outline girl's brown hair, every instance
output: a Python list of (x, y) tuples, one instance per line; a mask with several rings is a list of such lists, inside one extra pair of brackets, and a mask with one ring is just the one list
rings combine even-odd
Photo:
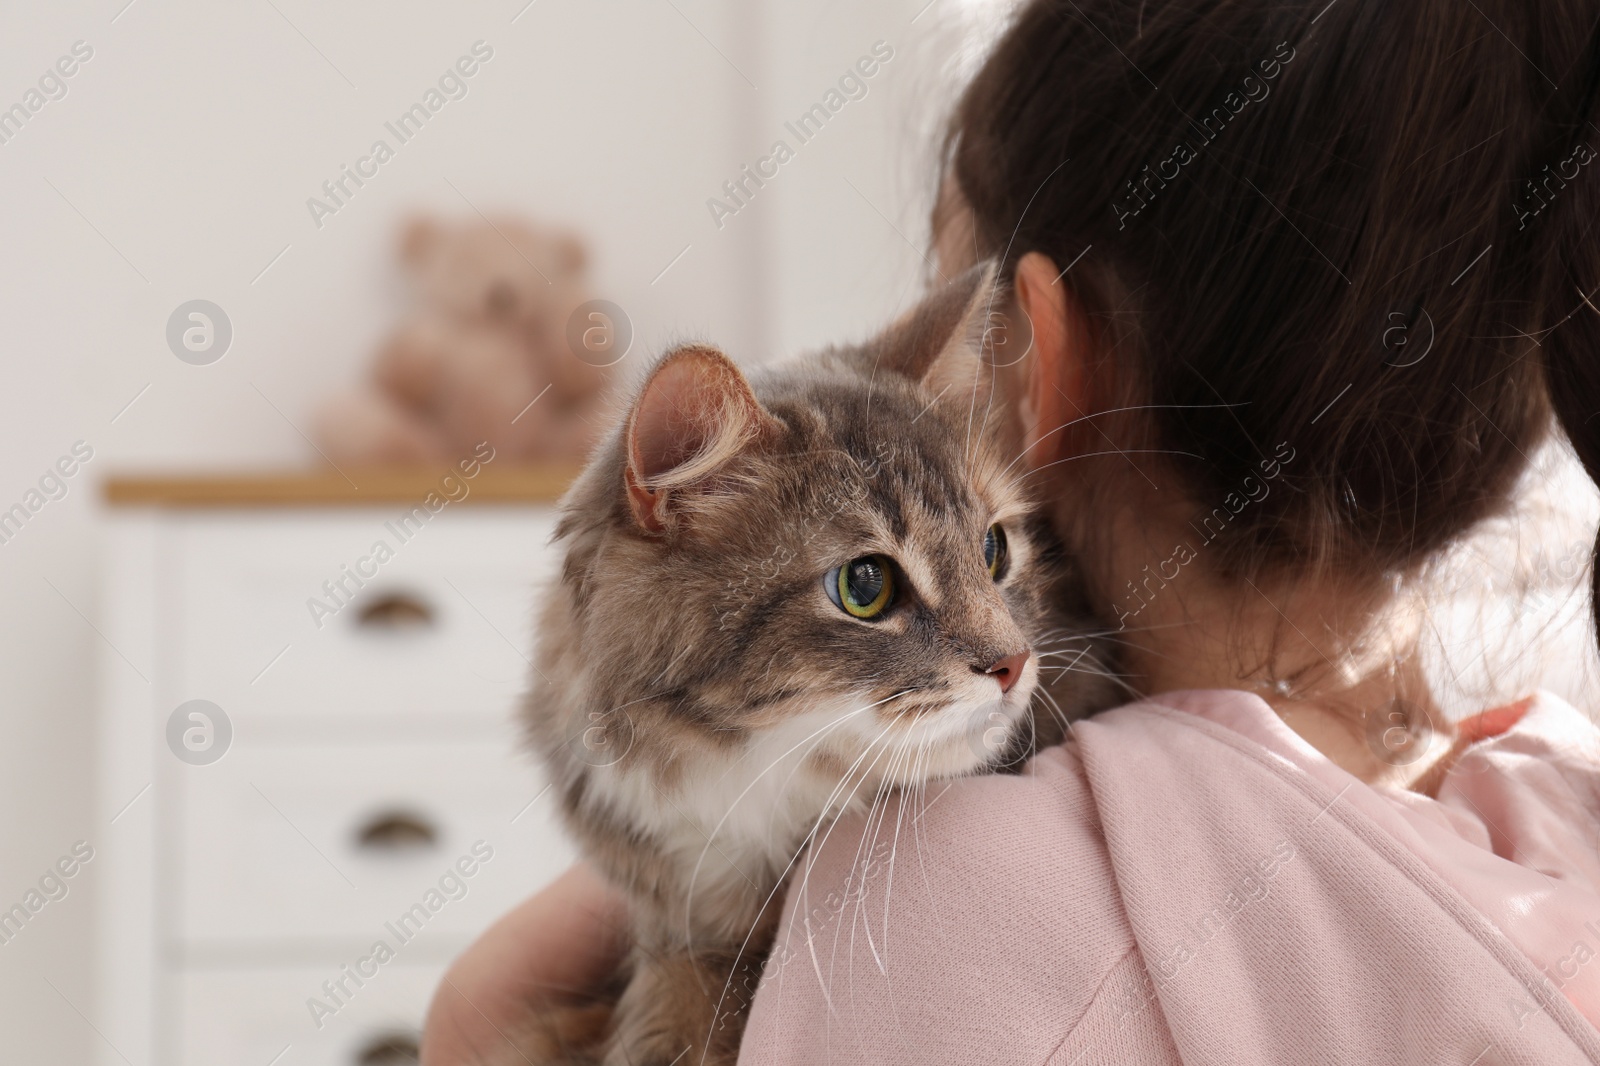
[[(1202, 503), (1225, 499), (1286, 441), (1294, 453), (1271, 494), (1238, 514), (1221, 546), (1227, 569), (1333, 570), (1369, 577), (1410, 571), (1504, 504), (1555, 413), (1592, 478), (1600, 480), (1600, 195), (1600, 129), (1596, 125), (1600, 0), (1033, 0), (1025, 4), (959, 103), (947, 137), (948, 166), (980, 254), (1002, 256), (1007, 271), (1030, 250), (1050, 255), (1102, 338), (1116, 378), (1136, 385), (1151, 446), (1174, 453), (1189, 493)], [(964, 223), (944, 200), (934, 225)]]

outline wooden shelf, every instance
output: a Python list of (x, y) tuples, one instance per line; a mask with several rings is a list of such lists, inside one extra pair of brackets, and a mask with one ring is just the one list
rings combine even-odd
[[(344, 467), (341, 471), (326, 467), (302, 470), (238, 472), (208, 474), (112, 475), (103, 485), (104, 500), (116, 507), (208, 508), (332, 506), (422, 502), (430, 493), (449, 496), (440, 483), (451, 474), (469, 489), (469, 494), (451, 505), (539, 503), (556, 501), (580, 471), (572, 464), (514, 465), (484, 465), (475, 478), (466, 479), (449, 467)], [(459, 495), (460, 489), (452, 484), (451, 491)]]

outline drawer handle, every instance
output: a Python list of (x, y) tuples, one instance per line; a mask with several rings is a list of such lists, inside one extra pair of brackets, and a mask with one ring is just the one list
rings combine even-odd
[(419, 815), (402, 811), (386, 811), (372, 817), (357, 831), (357, 841), (360, 848), (383, 852), (400, 852), (433, 848), (438, 842), (438, 830), (430, 821)]
[(402, 1034), (386, 1034), (372, 1038), (357, 1054), (355, 1060), (357, 1066), (415, 1066), (420, 1060), (420, 1050), (418, 1042), (413, 1036)]
[(381, 593), (368, 601), (361, 609), (357, 617), (358, 625), (366, 629), (397, 631), (426, 628), (434, 623), (434, 609), (420, 596), (404, 592)]

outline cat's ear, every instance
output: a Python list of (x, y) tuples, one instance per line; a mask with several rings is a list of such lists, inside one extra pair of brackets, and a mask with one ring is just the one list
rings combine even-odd
[(939, 394), (952, 393), (968, 397), (975, 390), (986, 396), (991, 388), (996, 361), (996, 346), (1005, 336), (1004, 328), (997, 328), (1004, 295), (999, 286), (997, 264), (989, 261), (979, 264), (930, 293), (918, 306), (908, 312), (871, 344), (879, 367), (906, 376)]
[(727, 355), (712, 347), (688, 346), (667, 353), (652, 370), (630, 412), (626, 425), (624, 483), (631, 513), (642, 529), (655, 535), (665, 532), (673, 520), (673, 496), (689, 492), (721, 470), (730, 460), (777, 430), (776, 420), (758, 401), (743, 375)]

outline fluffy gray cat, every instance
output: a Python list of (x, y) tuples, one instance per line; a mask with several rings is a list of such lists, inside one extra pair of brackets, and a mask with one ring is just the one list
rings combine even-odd
[(1107, 702), (1107, 649), (1076, 589), (1069, 561), (1026, 494), (1020, 437), (1004, 424), (987, 328), (996, 297), (993, 268), (980, 268), (949, 284), (874, 340), (748, 376), (713, 347), (681, 346), (656, 363), (628, 412), (566, 497), (556, 536), (566, 560), (541, 616), (536, 676), (525, 709), (528, 731), (554, 782), (566, 822), (588, 860), (628, 898), (633, 949), (604, 1002), (542, 1004), (537, 1023), (509, 1039), (505, 1063), (597, 1063), (637, 1066), (733, 1064), (746, 1008), (774, 934), (785, 882), (806, 847), (844, 811), (869, 810), (893, 791), (999, 767), (1060, 738), (1068, 720)]

